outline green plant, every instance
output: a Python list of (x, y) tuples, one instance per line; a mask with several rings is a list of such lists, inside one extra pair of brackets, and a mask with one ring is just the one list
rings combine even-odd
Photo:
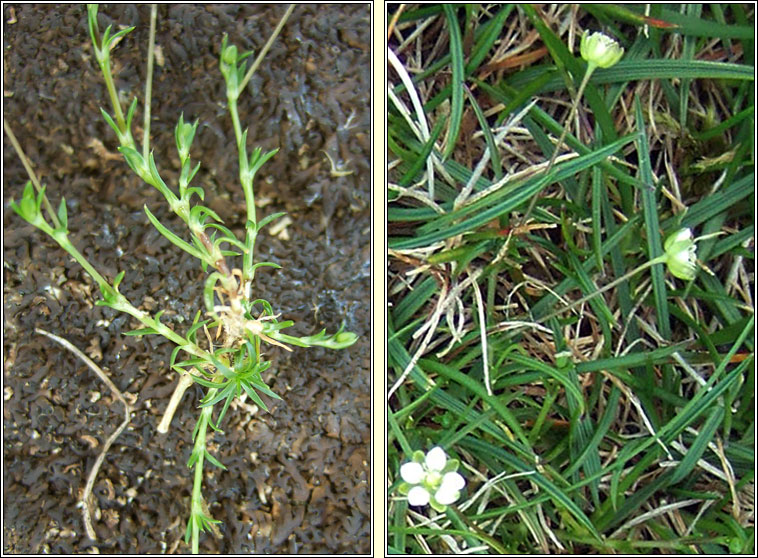
[[(390, 554), (726, 553), (752, 550), (754, 456), (754, 242), (754, 11), (739, 4), (661, 6), (489, 4), (392, 4), (388, 9), (388, 387), (388, 529)], [(466, 476), (465, 490), (453, 505), (419, 507), (435, 489), (439, 476), (407, 462), (418, 450), (438, 446), (458, 458)]]
[[(193, 552), (198, 552), (199, 533), (216, 522), (208, 515), (202, 494), (203, 466), (206, 459), (216, 466), (224, 467), (207, 449), (208, 427), (217, 430), (232, 401), (244, 394), (262, 408), (266, 406), (259, 393), (279, 399), (263, 380), (262, 375), (271, 364), (263, 356), (264, 344), (275, 344), (291, 351), (287, 345), (306, 347), (346, 348), (356, 341), (355, 334), (341, 330), (329, 336), (325, 331), (308, 336), (289, 335), (283, 331), (294, 324), (290, 321), (279, 321), (269, 301), (252, 297), (255, 271), (263, 266), (279, 267), (271, 262), (254, 262), (255, 241), (261, 229), (283, 214), (273, 214), (257, 220), (253, 185), (256, 172), (276, 151), (264, 152), (258, 148), (248, 154), (246, 142), (247, 132), (242, 130), (237, 112), (237, 100), (256, 65), (245, 76), (245, 59), (250, 53), (240, 53), (224, 39), (219, 62), (227, 87), (227, 106), (232, 118), (240, 164), (240, 179), (246, 202), (245, 238), (239, 240), (211, 208), (203, 205), (204, 189), (190, 185), (200, 166), (190, 163), (190, 149), (199, 124), (185, 123), (182, 115), (175, 129), (175, 140), (181, 166), (177, 195), (162, 179), (149, 146), (149, 119), (146, 119), (144, 140), (140, 150), (132, 134), (132, 123), (137, 105), (136, 98), (124, 113), (113, 83), (110, 54), (117, 41), (130, 32), (130, 27), (112, 35), (110, 26), (101, 35), (97, 25), (97, 6), (89, 6), (88, 23), (97, 62), (103, 74), (111, 102), (112, 116), (103, 110), (102, 115), (116, 133), (121, 154), (138, 176), (161, 192), (171, 209), (189, 228), (189, 241), (167, 227), (145, 206), (148, 219), (173, 244), (199, 259), (203, 270), (210, 270), (202, 292), (207, 315), (196, 314), (189, 329), (182, 335), (160, 322), (162, 311), (152, 314), (139, 309), (118, 290), (126, 271), (120, 271), (111, 282), (76, 248), (69, 238), (67, 205), (63, 198), (55, 212), (47, 199), (44, 188), (32, 177), (18, 203), (10, 202), (13, 209), (25, 220), (49, 235), (85, 269), (99, 287), (102, 297), (98, 304), (129, 314), (143, 325), (131, 335), (160, 334), (177, 345), (171, 356), (171, 367), (185, 378), (206, 388), (194, 434), (194, 447), (188, 463), (194, 470), (194, 482), (186, 538), (192, 541)], [(241, 268), (235, 268), (231, 258), (241, 258)], [(178, 384), (185, 390), (188, 382)], [(210, 333), (215, 329), (215, 340)]]

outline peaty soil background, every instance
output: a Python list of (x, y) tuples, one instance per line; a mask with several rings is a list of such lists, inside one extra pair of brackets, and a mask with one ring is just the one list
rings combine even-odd
[[(279, 231), (268, 226), (258, 238), (256, 260), (280, 263), (282, 270), (261, 269), (256, 276), (255, 296), (269, 300), (275, 311), (297, 323), (288, 332), (301, 336), (344, 326), (361, 338), (347, 350), (264, 347), (273, 364), (264, 378), (283, 401), (267, 399), (269, 414), (247, 401), (233, 404), (208, 448), (229, 470), (206, 466), (203, 492), (213, 517), (222, 521), (219, 537), (201, 534), (201, 553), (364, 553), (370, 550), (370, 5), (299, 5), (239, 101), (241, 124), (249, 127), (247, 148), (281, 149), (256, 176), (258, 217), (285, 210), (292, 222)], [(178, 376), (167, 368), (173, 346), (158, 336), (126, 337), (122, 333), (140, 326), (135, 320), (94, 304), (100, 295), (94, 282), (55, 242), (13, 214), (8, 201), (20, 198), (27, 175), (4, 134), (3, 173), (4, 402), (3, 551), (10, 553), (181, 553), (190, 550), (183, 541), (192, 484), (188, 461), (201, 389), (189, 388), (166, 435), (155, 432)], [(134, 304), (153, 313), (164, 309), (163, 322), (183, 334), (201, 305), (204, 273), (196, 260), (172, 246), (148, 223), (143, 204), (175, 232), (187, 233), (158, 192), (131, 173), (116, 149), (115, 135), (100, 116), (99, 107), (111, 109), (88, 36), (85, 5), (3, 5), (4, 114), (56, 206), (65, 195), (72, 238), (81, 252), (108, 278), (127, 271), (120, 290)], [(202, 167), (192, 183), (204, 187), (206, 201), (239, 236), (244, 223), (243, 194), (239, 186), (237, 154), (218, 59), (223, 32), (239, 49), (259, 51), (284, 12), (286, 6), (217, 5), (159, 5), (150, 135), (157, 165), (167, 184), (176, 185), (180, 166), (172, 132), (179, 116), (201, 123), (190, 154)], [(111, 53), (122, 107), (138, 96), (134, 135), (140, 145), (150, 6), (114, 5), (100, 8), (99, 27), (137, 26)], [(130, 424), (112, 446), (97, 477), (92, 499), (97, 542), (87, 539), (78, 500), (101, 446), (123, 419), (123, 408), (101, 381), (75, 356), (34, 330), (39, 327), (70, 341), (95, 360), (122, 391), (137, 399)]]

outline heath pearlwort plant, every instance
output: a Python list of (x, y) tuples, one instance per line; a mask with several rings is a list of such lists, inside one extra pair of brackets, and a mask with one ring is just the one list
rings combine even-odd
[[(255, 297), (254, 282), (256, 271), (263, 267), (279, 268), (277, 263), (255, 260), (256, 241), (262, 229), (285, 214), (275, 212), (259, 219), (256, 211), (254, 182), (256, 174), (267, 161), (276, 155), (276, 150), (249, 149), (238, 111), (238, 99), (266, 51), (248, 68), (250, 52), (240, 52), (224, 35), (221, 46), (219, 66), (226, 85), (226, 107), (233, 125), (239, 164), (239, 181), (244, 195), (246, 214), (243, 237), (239, 238), (205, 202), (205, 191), (192, 181), (201, 165), (192, 161), (191, 147), (198, 130), (198, 122), (189, 123), (180, 114), (175, 130), (175, 143), (181, 167), (177, 188), (170, 187), (163, 178), (149, 144), (149, 117), (141, 147), (134, 136), (134, 118), (138, 102), (135, 97), (124, 111), (115, 86), (111, 52), (120, 39), (135, 29), (131, 27), (114, 32), (110, 25), (102, 33), (97, 24), (97, 5), (88, 5), (87, 20), (96, 62), (102, 73), (110, 99), (110, 110), (101, 108), (102, 116), (116, 135), (121, 155), (134, 173), (161, 193), (170, 209), (188, 228), (184, 232), (170, 228), (144, 204), (144, 211), (153, 226), (176, 247), (194, 256), (206, 274), (202, 292), (205, 312), (198, 311), (183, 334), (161, 322), (163, 310), (153, 313), (141, 309), (118, 290), (123, 281), (128, 279), (127, 270), (121, 270), (110, 280), (74, 245), (69, 235), (69, 216), (66, 202), (62, 195), (56, 211), (47, 199), (46, 189), (34, 180), (28, 181), (19, 202), (11, 201), (12, 209), (26, 221), (48, 235), (82, 266), (99, 287), (101, 298), (97, 303), (136, 318), (142, 326), (126, 335), (161, 335), (176, 345), (170, 357), (170, 368), (182, 376), (159, 430), (166, 430), (176, 404), (186, 388), (194, 382), (204, 389), (193, 437), (193, 447), (188, 463), (193, 472), (193, 487), (185, 537), (196, 554), (199, 550), (199, 534), (220, 522), (211, 517), (202, 487), (206, 462), (225, 470), (224, 465), (208, 450), (209, 429), (219, 431), (232, 402), (245, 395), (263, 410), (268, 409), (259, 393), (275, 399), (282, 399), (264, 382), (263, 375), (272, 364), (265, 357), (266, 345), (275, 345), (291, 352), (291, 346), (342, 349), (352, 346), (358, 338), (354, 333), (342, 330), (329, 334), (324, 330), (315, 335), (295, 336), (285, 332), (294, 322), (281, 319), (270, 301)], [(152, 60), (153, 46), (151, 42), (148, 58)], [(149, 96), (145, 108), (149, 116)]]

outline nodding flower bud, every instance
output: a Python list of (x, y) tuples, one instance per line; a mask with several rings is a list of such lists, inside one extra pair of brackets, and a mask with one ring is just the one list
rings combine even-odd
[(589, 64), (604, 68), (608, 68), (614, 65), (623, 57), (624, 50), (615, 40), (600, 32), (590, 33), (589, 31), (585, 31), (581, 39), (580, 50), (582, 58)]
[(696, 271), (697, 247), (691, 229), (687, 228), (678, 231), (668, 237), (664, 243), (664, 249), (666, 258), (665, 262), (669, 270), (673, 276), (683, 280), (689, 281), (695, 278)]

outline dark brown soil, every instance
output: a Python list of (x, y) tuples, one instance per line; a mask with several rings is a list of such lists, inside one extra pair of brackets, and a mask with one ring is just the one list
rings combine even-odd
[[(263, 233), (257, 243), (257, 259), (278, 262), (284, 269), (258, 271), (255, 293), (298, 325), (287, 332), (304, 335), (345, 326), (361, 339), (347, 351), (296, 348), (291, 354), (270, 345), (267, 354), (275, 362), (265, 379), (284, 401), (269, 400), (270, 414), (248, 404), (232, 406), (209, 448), (229, 470), (206, 469), (203, 491), (213, 517), (223, 521), (220, 538), (201, 535), (201, 553), (368, 553), (370, 546), (370, 5), (312, 5), (298, 6), (239, 103), (243, 126), (249, 126), (248, 145), (281, 150), (257, 175), (258, 218), (285, 209), (290, 217), (289, 241)], [(187, 465), (200, 390), (192, 386), (185, 397), (166, 436), (155, 432), (177, 378), (167, 365), (173, 346), (158, 336), (126, 337), (121, 334), (140, 325), (126, 316), (94, 304), (100, 293), (85, 272), (51, 240), (10, 211), (9, 198), (19, 198), (27, 177), (6, 136), (3, 140), (4, 262), (4, 406), (3, 551), (13, 553), (126, 553), (188, 552), (183, 540), (192, 481)], [(4, 115), (48, 189), (53, 205), (65, 194), (72, 237), (78, 247), (108, 278), (125, 269), (121, 292), (144, 310), (166, 310), (162, 322), (183, 333), (201, 304), (204, 275), (197, 261), (172, 246), (152, 228), (143, 211), (143, 203), (176, 232), (185, 232), (158, 192), (135, 177), (115, 150), (116, 138), (99, 114), (99, 106), (108, 107), (107, 93), (93, 57), (83, 5), (4, 5)], [(217, 57), (224, 31), (238, 48), (260, 51), (286, 6), (236, 5), (160, 5), (156, 41), (162, 51), (154, 75), (151, 131), (157, 164), (166, 183), (175, 184), (180, 169), (172, 132), (180, 113), (200, 125), (191, 156), (203, 164), (193, 183), (205, 187), (206, 201), (238, 233), (244, 222), (243, 196), (237, 180), (237, 156)], [(135, 138), (140, 142), (150, 7), (114, 4), (100, 9), (100, 26), (136, 25), (113, 53), (118, 88), (125, 102), (139, 96)], [(33, 332), (36, 326), (62, 336), (92, 356), (120, 389), (138, 397), (131, 423), (109, 451), (95, 485), (97, 543), (87, 539), (77, 501), (102, 444), (122, 420), (122, 407), (96, 376), (68, 351)], [(325, 152), (354, 172), (334, 177)]]

